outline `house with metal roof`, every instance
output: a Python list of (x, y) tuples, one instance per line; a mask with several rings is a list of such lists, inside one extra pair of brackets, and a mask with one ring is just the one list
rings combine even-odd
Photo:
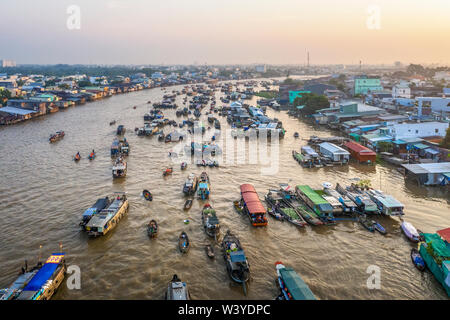
[(439, 163), (432, 163), (410, 164), (401, 164), (405, 169), (405, 177), (415, 179), (419, 184), (430, 185), (450, 185), (450, 162), (441, 162)]
[(324, 156), (331, 159), (332, 161), (337, 162), (347, 163), (348, 162), (350, 157), (350, 153), (346, 150), (334, 144), (328, 142), (324, 142), (320, 144), (319, 145), (319, 152)]

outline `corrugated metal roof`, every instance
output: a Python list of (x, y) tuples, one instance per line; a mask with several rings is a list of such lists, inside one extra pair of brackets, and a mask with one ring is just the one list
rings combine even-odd
[(450, 172), (450, 162), (443, 162), (439, 163), (435, 163), (413, 164), (402, 164), (403, 167), (412, 172), (416, 174), (431, 173), (440, 173), (442, 174)]
[(32, 113), (36, 113), (36, 111), (32, 110), (25, 109), (12, 107), (2, 107), (4, 108), (0, 108), (0, 112), (3, 112), (11, 114), (22, 115), (27, 115)]

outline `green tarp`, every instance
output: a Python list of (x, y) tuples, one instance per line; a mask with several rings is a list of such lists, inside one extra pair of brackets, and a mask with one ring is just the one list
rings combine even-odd
[(438, 234), (434, 234), (426, 233), (422, 235), (424, 235), (426, 243), (431, 246), (437, 258), (441, 258), (443, 260), (449, 260), (450, 258), (450, 249), (448, 245), (442, 239)]
[(285, 269), (280, 269), (280, 273), (285, 284), (292, 296), (294, 300), (316, 300), (316, 298), (308, 286), (295, 271), (291, 268), (283, 268)]

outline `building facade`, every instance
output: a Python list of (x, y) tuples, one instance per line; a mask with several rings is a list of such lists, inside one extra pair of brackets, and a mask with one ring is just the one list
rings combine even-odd
[(355, 78), (354, 83), (354, 95), (365, 95), (369, 93), (370, 92), (375, 92), (382, 91), (383, 89), (381, 82), (379, 78), (371, 78), (364, 76), (365, 77), (361, 77)]

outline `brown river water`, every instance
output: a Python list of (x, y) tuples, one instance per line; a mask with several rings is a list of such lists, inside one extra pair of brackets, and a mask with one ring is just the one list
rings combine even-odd
[[(348, 185), (355, 178), (371, 179), (373, 186), (393, 195), (405, 205), (405, 219), (423, 231), (430, 233), (450, 225), (450, 204), (448, 190), (420, 187), (411, 182), (406, 183), (395, 167), (384, 165), (371, 166), (352, 164), (348, 166), (310, 169), (302, 168), (292, 158), (291, 151), (300, 147), (310, 135), (329, 136), (333, 134), (325, 129), (315, 127), (288, 116), (285, 111), (267, 110), (267, 114), (281, 120), (287, 132), (279, 147), (279, 169), (276, 175), (262, 175), (259, 164), (232, 164), (221, 162), (220, 168), (202, 168), (191, 164), (185, 172), (175, 163), (173, 175), (163, 178), (161, 169), (171, 164), (168, 154), (177, 144), (158, 142), (157, 137), (137, 137), (133, 128), (143, 126), (143, 115), (150, 109), (146, 101), (159, 102), (167, 91), (180, 90), (181, 86), (163, 91), (159, 88), (116, 96), (63, 111), (17, 125), (0, 128), (0, 167), (2, 171), (0, 189), (0, 288), (9, 285), (15, 278), (25, 259), (34, 265), (41, 251), (42, 259), (57, 251), (61, 242), (69, 265), (78, 265), (81, 270), (81, 290), (69, 290), (64, 282), (53, 299), (163, 299), (167, 284), (175, 272), (187, 284), (193, 299), (274, 299), (277, 295), (275, 262), (280, 261), (296, 270), (319, 299), (447, 299), (445, 292), (430, 272), (420, 273), (411, 262), (409, 252), (413, 246), (401, 233), (399, 220), (395, 218), (378, 218), (388, 231), (386, 236), (366, 231), (359, 223), (348, 221), (339, 222), (336, 226), (305, 227), (300, 229), (290, 224), (270, 218), (267, 228), (253, 228), (245, 217), (241, 217), (234, 211), (232, 202), (239, 197), (239, 186), (246, 182), (254, 185), (262, 201), (269, 188), (277, 187), (279, 183), (306, 184), (319, 189), (324, 181)], [(216, 259), (210, 260), (205, 254), (204, 245), (213, 242), (206, 236), (201, 224), (201, 209), (205, 202), (196, 199), (189, 212), (183, 211), (184, 197), (181, 189), (189, 172), (199, 174), (206, 170), (211, 180), (210, 204), (217, 210), (223, 235), (229, 228), (239, 237), (249, 260), (251, 272), (248, 295), (244, 296), (241, 286), (230, 282), (219, 246), (215, 245)], [(129, 213), (112, 232), (101, 238), (89, 239), (78, 227), (82, 213), (99, 198), (115, 191), (126, 191), (130, 202)], [(112, 181), (110, 147), (118, 124), (125, 125), (130, 148), (127, 178)], [(368, 289), (366, 283), (369, 275), (366, 271), (369, 265), (379, 266), (381, 271), (381, 289)], [(185, 256), (179, 252), (177, 239), (181, 231), (187, 231), (191, 241), (191, 249)], [(150, 240), (146, 233), (146, 224), (153, 218), (158, 221), (160, 230), (157, 239)], [(49, 133), (64, 129), (66, 137), (53, 145), (48, 142)], [(153, 202), (144, 201), (142, 189), (149, 189), (153, 194)], [(175, 118), (175, 110), (165, 110), (165, 117), (180, 122), (183, 118)], [(79, 163), (72, 162), (72, 157), (79, 150), (83, 158)], [(86, 157), (93, 148), (98, 155), (91, 163)], [(225, 118), (219, 116), (223, 129), (229, 128)], [(300, 132), (300, 140), (293, 137), (294, 131)], [(113, 118), (117, 120), (116, 126), (108, 125)], [(177, 103), (182, 106), (182, 96), (177, 96)], [(184, 224), (183, 219), (190, 219), (190, 224)], [(166, 134), (172, 129), (165, 127)], [(222, 104), (217, 98), (217, 107)]]

